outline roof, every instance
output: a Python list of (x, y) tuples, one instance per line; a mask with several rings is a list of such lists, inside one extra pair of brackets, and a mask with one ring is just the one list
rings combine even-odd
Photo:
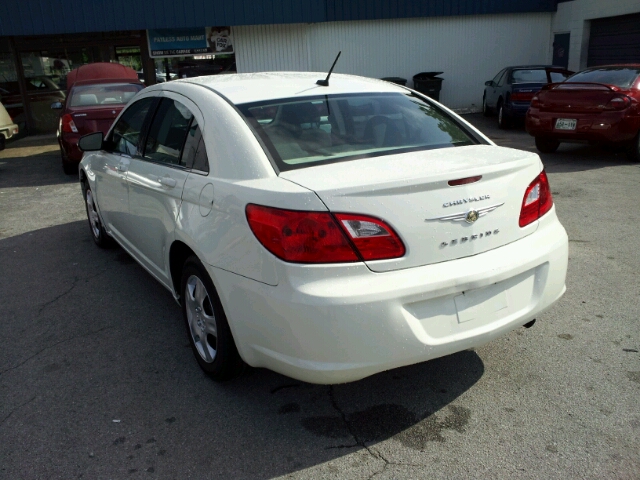
[(438, 0), (310, 0), (306, 1), (288, 0), (239, 0), (235, 2), (226, 0), (140, 0), (129, 2), (122, 0), (67, 0), (63, 3), (49, 0), (4, 0), (0, 12), (0, 36), (96, 32), (112, 32), (124, 30), (137, 30), (169, 28), (202, 28), (206, 26), (266, 25), (432, 17), (447, 17), (463, 15), (552, 12), (557, 10), (557, 0), (458, 0), (454, 1)]
[(136, 71), (123, 65), (116, 63), (99, 62), (85, 65), (71, 71), (67, 75), (67, 87), (69, 90), (73, 84), (80, 83), (84, 84), (91, 83), (103, 83), (106, 81), (123, 81), (140, 83), (138, 76)]
[(178, 80), (164, 84), (158, 84), (160, 88), (170, 89), (171, 85), (181, 82), (201, 85), (216, 91), (226, 97), (234, 104), (241, 104), (282, 98), (303, 97), (318, 95), (352, 93), (393, 92), (407, 92), (404, 88), (389, 82), (370, 78), (341, 74), (331, 74), (328, 87), (316, 85), (317, 80), (326, 78), (327, 72), (263, 72), (242, 74), (209, 76)]

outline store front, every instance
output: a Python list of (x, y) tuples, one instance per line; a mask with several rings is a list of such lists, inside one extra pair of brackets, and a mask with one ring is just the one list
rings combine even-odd
[(66, 98), (66, 76), (68, 72), (83, 65), (96, 62), (117, 62), (136, 70), (141, 81), (147, 85), (188, 77), (235, 72), (235, 59), (229, 26), (197, 29), (174, 29), (110, 32), (29, 37), (0, 37), (0, 100), (14, 121), (19, 125), (21, 134), (55, 133), (58, 122), (58, 111), (50, 109), (53, 102), (63, 102)]

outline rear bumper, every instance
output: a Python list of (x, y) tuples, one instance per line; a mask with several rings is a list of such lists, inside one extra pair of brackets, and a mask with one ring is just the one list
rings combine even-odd
[[(551, 112), (542, 112), (538, 109), (531, 108), (526, 117), (526, 129), (532, 136), (548, 138), (568, 142), (611, 143), (623, 143), (633, 139), (640, 129), (640, 116), (628, 115), (624, 112), (617, 112), (611, 111), (594, 114), (563, 113)], [(557, 118), (577, 119), (576, 129), (571, 131), (555, 129), (555, 125)]]
[(564, 293), (568, 254), (568, 238), (553, 209), (541, 221), (536, 232), (514, 243), (477, 255), (443, 263), (383, 273), (373, 273), (365, 265), (305, 266), (280, 263), (279, 285), (270, 286), (211, 266), (207, 267), (218, 290), (241, 356), (252, 366), (268, 368), (294, 378), (315, 383), (339, 383), (357, 380), (381, 371), (425, 361), (482, 345), (534, 319), (557, 301)]
[(511, 103), (505, 104), (504, 109), (505, 112), (508, 116), (516, 118), (523, 118), (525, 117), (530, 105), (530, 102), (523, 102), (525, 103), (517, 102), (513, 102)]
[(18, 125), (14, 124), (9, 124), (11, 125), (7, 125), (0, 127), (0, 134), (2, 134), (7, 140), (11, 138), (15, 135), (19, 133), (19, 129)]

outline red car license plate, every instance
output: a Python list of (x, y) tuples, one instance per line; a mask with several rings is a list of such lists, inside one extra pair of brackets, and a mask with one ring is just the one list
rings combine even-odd
[(577, 125), (577, 119), (570, 119), (558, 118), (556, 121), (555, 128), (558, 130), (575, 130)]

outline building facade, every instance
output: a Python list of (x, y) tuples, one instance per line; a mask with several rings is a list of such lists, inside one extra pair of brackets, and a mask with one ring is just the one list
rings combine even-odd
[[(412, 87), (412, 76), (421, 72), (444, 72), (440, 101), (451, 108), (472, 112), (480, 108), (484, 83), (507, 65), (557, 63), (576, 71), (591, 64), (640, 61), (640, 5), (637, 0), (518, 0), (344, 0), (238, 0), (230, 3), (219, 0), (155, 0), (87, 2), (83, 0), (66, 0), (64, 7), (48, 0), (25, 0), (7, 3), (0, 11), (0, 99), (22, 129), (34, 134), (55, 131), (58, 115), (49, 108), (51, 102), (65, 98), (66, 72), (81, 65), (97, 61), (117, 61), (135, 68), (146, 85), (191, 75), (278, 70), (327, 71), (339, 51), (343, 53), (334, 71), (378, 78), (401, 77)], [(210, 49), (181, 48), (180, 39), (207, 37)], [(214, 31), (218, 42), (233, 39), (231, 50), (211, 50)]]

